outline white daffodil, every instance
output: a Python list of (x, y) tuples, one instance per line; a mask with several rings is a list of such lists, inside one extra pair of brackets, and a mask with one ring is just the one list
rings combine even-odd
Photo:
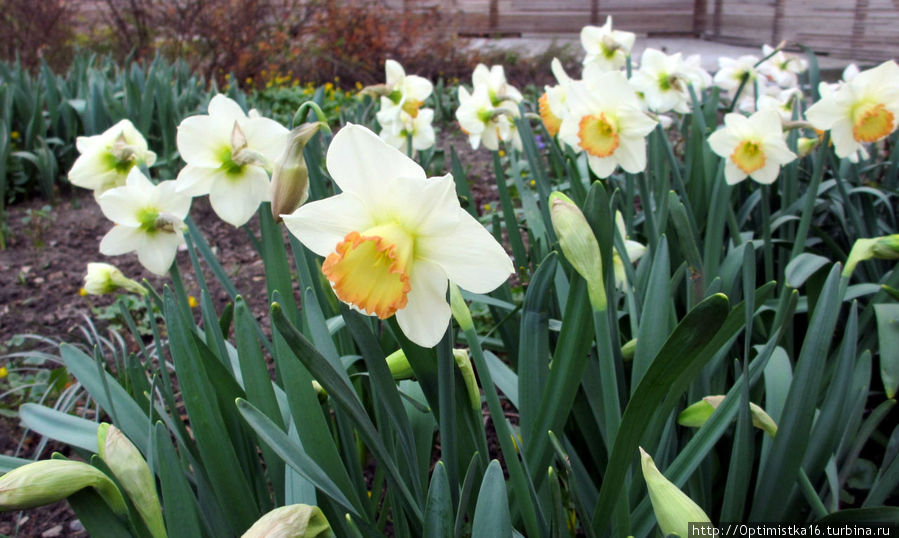
[(758, 72), (755, 65), (760, 59), (755, 56), (749, 55), (745, 55), (736, 59), (725, 57), (719, 57), (719, 70), (714, 77), (714, 84), (723, 90), (733, 95), (740, 86), (745, 81), (741, 95), (744, 96), (751, 96), (754, 103), (754, 83), (758, 78)]
[(589, 166), (599, 178), (609, 177), (619, 164), (626, 172), (635, 173), (642, 171), (646, 165), (645, 137), (653, 130), (657, 122), (651, 119), (643, 110), (638, 97), (621, 72), (611, 71), (602, 74), (588, 81), (578, 81), (571, 84), (568, 95), (569, 115), (562, 120), (559, 138), (574, 149), (587, 152)]
[(521, 139), (514, 121), (520, 114), (519, 110), (511, 100), (503, 101), (498, 107), (494, 107), (490, 99), (486, 85), (477, 88), (470, 94), (463, 86), (459, 86), (458, 92), (460, 105), (455, 114), (461, 128), (468, 136), (472, 148), (477, 149), (481, 143), (488, 149), (496, 151), (499, 147), (499, 141), (510, 143), (517, 149), (521, 149)]
[(687, 64), (682, 58), (680, 53), (668, 55), (661, 51), (651, 48), (646, 48), (643, 53), (639, 70), (633, 73), (630, 83), (637, 91), (642, 93), (649, 110), (659, 113), (663, 113), (673, 110), (680, 113), (689, 113), (691, 109), (691, 98), (689, 90), (690, 84), (694, 87), (697, 93), (703, 89), (706, 80), (702, 75), (703, 71), (699, 68)]
[(762, 50), (763, 57), (771, 56), (758, 66), (758, 71), (783, 89), (796, 88), (798, 85), (798, 75), (807, 70), (808, 66), (808, 61), (799, 56), (786, 53), (781, 50), (775, 51), (774, 47), (764, 44)]
[(146, 289), (137, 282), (127, 277), (116, 267), (110, 264), (98, 262), (93, 262), (87, 264), (87, 271), (85, 275), (83, 289), (85, 293), (93, 295), (100, 295), (118, 292), (120, 290), (124, 290), (131, 293), (146, 294)]
[(486, 87), (492, 106), (499, 107), (505, 101), (510, 101), (516, 105), (522, 100), (522, 96), (518, 89), (508, 83), (505, 76), (503, 67), (500, 65), (495, 65), (488, 69), (486, 65), (482, 64), (478, 64), (472, 74), (473, 91), (477, 92), (480, 87)]
[(156, 154), (149, 150), (145, 139), (128, 119), (120, 121), (100, 135), (92, 136), (81, 136), (76, 138), (76, 147), (80, 154), (69, 171), (68, 178), (73, 185), (93, 190), (96, 197), (111, 188), (123, 185), (129, 173), (134, 166), (142, 164), (152, 166), (156, 159)]
[[(620, 211), (616, 211), (615, 220), (617, 230), (623, 241), (627, 256), (631, 264), (637, 261), (646, 253), (646, 247), (641, 243), (628, 239), (627, 233), (623, 217)], [(626, 270), (620, 254), (616, 246), (613, 255), (613, 267), (616, 285), (619, 289), (623, 288), (627, 282)]]
[(800, 89), (795, 87), (777, 91), (775, 95), (768, 94), (762, 95), (758, 98), (757, 105), (757, 110), (772, 109), (778, 112), (784, 121), (791, 121), (793, 118), (793, 113), (796, 103), (802, 100), (802, 93)]
[(585, 68), (592, 65), (603, 71), (618, 70), (624, 66), (635, 41), (635, 34), (630, 32), (612, 30), (612, 17), (608, 16), (604, 25), (600, 27), (594, 26), (586, 26), (582, 28), (580, 35), (581, 44), (586, 52), (586, 56), (583, 62)]
[(328, 150), (327, 169), (342, 193), (326, 199), (307, 203), (283, 218), (289, 231), (311, 250), (325, 259), (322, 268), (338, 298), (360, 312), (385, 319), (395, 315), (400, 328), (413, 342), (426, 347), (436, 345), (446, 330), (451, 313), (446, 298), (448, 280), (474, 293), (487, 293), (503, 283), (514, 270), (509, 257), (493, 236), (459, 205), (452, 176), (429, 178), (418, 164), (365, 128), (350, 124), (336, 134)]
[(379, 133), (381, 138), (391, 145), (405, 152), (407, 148), (409, 138), (411, 138), (412, 149), (420, 151), (431, 148), (435, 143), (435, 132), (432, 124), (435, 110), (428, 108), (419, 109), (414, 117), (402, 111), (397, 120), (400, 130), (385, 128)]
[(715, 153), (725, 159), (725, 178), (728, 184), (735, 184), (743, 180), (748, 176), (760, 184), (772, 184), (778, 176), (781, 167), (798, 157), (788, 149), (784, 139), (780, 117), (776, 111), (767, 108), (757, 112), (748, 118), (738, 113), (727, 114), (724, 119), (725, 125), (710, 136), (708, 140), (710, 146)]
[(166, 273), (174, 260), (178, 247), (185, 242), (183, 235), (184, 224), (183, 220), (189, 212), (191, 196), (176, 191), (176, 181), (164, 181), (155, 185), (135, 167), (129, 174), (124, 186), (111, 189), (99, 197), (98, 202), (103, 214), (116, 224), (103, 238), (100, 244), (100, 252), (106, 255), (118, 255), (136, 251), (141, 264), (151, 272), (161, 275)]
[(868, 156), (863, 144), (881, 140), (896, 130), (899, 113), (899, 68), (895, 61), (890, 60), (874, 68), (861, 72), (850, 80), (835, 88), (823, 83), (818, 87), (822, 98), (806, 110), (806, 118), (818, 130), (830, 130), (836, 154), (842, 158), (847, 158), (858, 163), (859, 155)]
[(562, 118), (566, 116), (568, 112), (567, 107), (567, 92), (572, 80), (567, 74), (558, 58), (553, 58), (551, 65), (551, 69), (558, 83), (556, 86), (545, 86), (545, 91), (538, 101), (538, 108), (541, 119), (548, 132), (552, 136), (557, 135), (561, 124)]
[(287, 144), (289, 131), (277, 122), (254, 114), (247, 116), (236, 102), (220, 94), (212, 98), (208, 107), (209, 114), (192, 116), (183, 120), (177, 128), (177, 146), (182, 158), (187, 164), (180, 172), (177, 179), (178, 190), (194, 196), (209, 194), (212, 208), (220, 218), (235, 226), (241, 226), (247, 222), (262, 202), (269, 200), (269, 172)]
[(392, 135), (397, 135), (403, 126), (404, 122), (400, 116), (404, 113), (412, 119), (416, 118), (420, 108), (433, 91), (433, 84), (428, 80), (419, 76), (406, 74), (403, 68), (398, 62), (388, 59), (385, 63), (386, 81), (384, 93), (380, 100), (380, 109), (375, 117), (384, 130), (390, 130)]

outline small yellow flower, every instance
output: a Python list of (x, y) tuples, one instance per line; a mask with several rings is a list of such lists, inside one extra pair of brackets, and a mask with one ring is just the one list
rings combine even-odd
[(483, 207), (485, 212), (487, 212), (491, 211), (492, 208), (490, 204), (489, 203), (485, 203)]
[(83, 287), (80, 287), (78, 291), (78, 295), (83, 297), (88, 295), (88, 294), (87, 290)]
[(505, 151), (500, 149), (498, 152), (498, 153), (500, 157), (504, 157), (505, 155)]
[(188, 304), (190, 308), (196, 308), (199, 304), (197, 299), (193, 296), (192, 295), (188, 296)]
[(7, 367), (3, 366), (4, 367), (0, 367), (0, 379), (3, 379), (7, 377), (9, 372), (8, 371)]
[(20, 138), (20, 134), (19, 132), (14, 130), (10, 134), (10, 136), (12, 140), (16, 140)]
[(357, 90), (361, 90), (363, 88), (363, 84), (360, 82), (358, 80), (355, 84), (355, 86)]

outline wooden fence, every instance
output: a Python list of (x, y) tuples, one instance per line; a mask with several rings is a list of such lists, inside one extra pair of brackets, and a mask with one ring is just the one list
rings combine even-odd
[(516, 35), (536, 33), (574, 33), (587, 24), (602, 24), (607, 15), (612, 15), (615, 27), (646, 35), (690, 35), (715, 41), (756, 46), (766, 43), (773, 44), (786, 40), (793, 45), (801, 43), (822, 54), (862, 61), (880, 61), (899, 57), (899, 0), (417, 0), (385, 0), (396, 9), (415, 9), (437, 7), (457, 15), (457, 33), (464, 35)]

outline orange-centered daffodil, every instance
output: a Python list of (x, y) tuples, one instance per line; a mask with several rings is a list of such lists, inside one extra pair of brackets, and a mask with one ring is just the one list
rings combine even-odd
[(339, 131), (328, 148), (327, 169), (342, 193), (335, 196), (307, 203), (283, 218), (290, 232), (312, 251), (326, 258), (321, 268), (339, 299), (358, 311), (384, 319), (395, 315), (400, 328), (413, 342), (426, 347), (436, 345), (446, 330), (451, 311), (446, 300), (447, 282), (451, 281), (472, 292), (485, 294), (503, 283), (514, 270), (509, 257), (493, 236), (459, 205), (452, 176), (428, 178), (418, 164), (365, 128), (350, 124)]
[(725, 179), (728, 184), (734, 184), (750, 177), (757, 182), (764, 184), (773, 183), (778, 176), (781, 166), (794, 160), (796, 156), (786, 145), (783, 134), (781, 119), (777, 111), (769, 108), (760, 110), (748, 118), (738, 113), (727, 114), (724, 119), (725, 125), (710, 136), (708, 140), (710, 146), (715, 153), (725, 159)]

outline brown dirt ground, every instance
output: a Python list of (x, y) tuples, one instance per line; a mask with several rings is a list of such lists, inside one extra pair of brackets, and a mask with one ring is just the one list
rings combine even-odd
[[(112, 257), (102, 256), (98, 250), (99, 241), (111, 226), (89, 193), (77, 189), (73, 192), (62, 192), (61, 199), (45, 217), (34, 217), (35, 212), (47, 204), (41, 200), (31, 200), (9, 207), (7, 217), (9, 236), (6, 250), (0, 251), (0, 354), (7, 352), (12, 336), (20, 334), (35, 334), (61, 341), (84, 342), (80, 328), (92, 312), (114, 303), (114, 297), (79, 296), (87, 262), (100, 261), (114, 264), (128, 276), (139, 281), (145, 278), (159, 291), (170, 279), (151, 274), (142, 267), (134, 254)], [(191, 216), (216, 252), (222, 264), (248, 302), (257, 319), (267, 320), (268, 310), (263, 265), (245, 232), (219, 220), (212, 210), (205, 196), (194, 200)], [(85, 532), (65, 502), (33, 510), (0, 514), (0, 535), (19, 536), (86, 536)], [(485, 204), (496, 205), (497, 195), (490, 152), (484, 149), (472, 150), (463, 135), (450, 126), (440, 138), (449, 170), (449, 145), (454, 146), (466, 171), (476, 205), (481, 213)], [(24, 432), (15, 418), (0, 416), (0, 453), (13, 456)], [(188, 294), (198, 295), (196, 277), (192, 270), (188, 253), (184, 250), (178, 253), (177, 259)], [(227, 293), (216, 284), (214, 276), (206, 270), (206, 275), (218, 311), (228, 302)], [(33, 449), (37, 439), (26, 439), (20, 457), (35, 457)], [(66, 446), (50, 444), (40, 457), (48, 457), (53, 449), (67, 454)], [(105, 332), (104, 322), (95, 322), (101, 335)], [(254, 219), (249, 227), (258, 234), (258, 225)], [(0, 379), (0, 393), (9, 388)]]

